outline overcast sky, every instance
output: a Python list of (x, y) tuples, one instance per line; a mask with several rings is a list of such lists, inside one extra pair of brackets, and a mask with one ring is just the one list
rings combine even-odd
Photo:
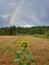
[(21, 26), (27, 27), (26, 26), (28, 27), (33, 26), (38, 26), (39, 24), (39, 26), (43, 25), (47, 25), (45, 26), (49, 25), (49, 0), (0, 0), (0, 27), (8, 26), (12, 25)]

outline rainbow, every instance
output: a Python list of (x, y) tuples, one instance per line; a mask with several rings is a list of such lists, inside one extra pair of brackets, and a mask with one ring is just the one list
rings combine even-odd
[(10, 24), (13, 24), (15, 16), (16, 16), (21, 6), (24, 2), (24, 0), (21, 0), (17, 7), (15, 9), (10, 20)]

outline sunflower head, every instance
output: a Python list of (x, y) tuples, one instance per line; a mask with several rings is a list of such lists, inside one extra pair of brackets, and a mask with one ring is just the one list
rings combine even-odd
[(22, 46), (21, 44), (22, 48), (27, 48), (28, 46), (27, 42), (23, 41), (25, 42), (22, 42)]

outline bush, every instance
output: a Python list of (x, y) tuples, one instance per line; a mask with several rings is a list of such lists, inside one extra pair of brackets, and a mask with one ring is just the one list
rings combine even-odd
[(49, 31), (47, 31), (46, 33), (45, 31), (45, 35), (48, 39), (49, 37)]

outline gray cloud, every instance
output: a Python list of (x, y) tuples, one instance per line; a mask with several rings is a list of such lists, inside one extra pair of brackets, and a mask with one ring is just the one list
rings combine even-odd
[[(12, 25), (16, 24), (14, 25), (19, 26), (29, 25), (27, 26), (32, 25), (49, 25), (49, 0), (24, 0), (23, 6), (22, 4), (17, 14), (15, 14), (14, 23)], [(10, 25), (9, 22), (14, 11), (20, 1), (21, 0), (0, 0), (0, 26), (3, 25), (1, 26), (5, 26), (5, 23), (7, 24), (6, 25)], [(6, 17), (7, 14), (9, 17)], [(5, 16), (6, 19), (4, 19)], [(1, 22), (2, 20), (2, 24)], [(5, 22), (3, 21), (7, 21)], [(3, 17), (2, 18), (2, 16), (3, 16)]]

